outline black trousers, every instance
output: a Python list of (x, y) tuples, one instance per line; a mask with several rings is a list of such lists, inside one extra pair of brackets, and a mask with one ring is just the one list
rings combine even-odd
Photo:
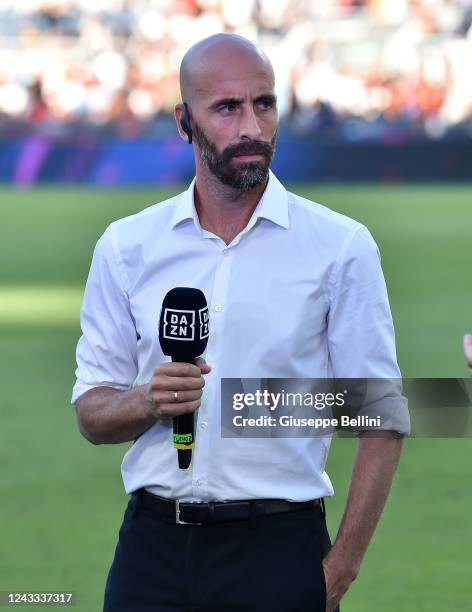
[(321, 507), (260, 517), (253, 524), (249, 521), (234, 521), (198, 526), (178, 525), (165, 520), (140, 506), (139, 496), (133, 496), (129, 502), (119, 534), (119, 539), (105, 589), (104, 612), (257, 612), (261, 611), (296, 612), (324, 612), (326, 600), (325, 585), (322, 560), (330, 545), (324, 517)]

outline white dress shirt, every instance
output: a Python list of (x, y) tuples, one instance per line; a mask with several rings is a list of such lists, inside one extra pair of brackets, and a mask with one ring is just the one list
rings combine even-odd
[(268, 185), (248, 224), (229, 244), (200, 226), (194, 203), (194, 180), (186, 192), (111, 224), (96, 245), (81, 312), (82, 336), (77, 345), (77, 378), (72, 397), (73, 404), (86, 391), (100, 385), (125, 390), (149, 382), (157, 365), (170, 359), (161, 352), (158, 336), (159, 311), (165, 294), (175, 286), (200, 287), (209, 301), (210, 333), (205, 358), (213, 369), (206, 377), (201, 406), (196, 413), (196, 442), (190, 469), (179, 470), (171, 423), (158, 422), (140, 436), (126, 453), (122, 465), (122, 475), (127, 494), (141, 487), (163, 497), (194, 501), (275, 498), (301, 501), (333, 495), (333, 489), (325, 468), (331, 437), (239, 439), (221, 437), (220, 400), (220, 380), (224, 377), (258, 378), (399, 377), (391, 315), (377, 247), (366, 227), (321, 205), (288, 192), (271, 172)]

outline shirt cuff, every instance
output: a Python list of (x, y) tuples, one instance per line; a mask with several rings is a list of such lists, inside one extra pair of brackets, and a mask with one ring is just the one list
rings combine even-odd
[(86, 383), (82, 381), (77, 381), (73, 389), (71, 400), (71, 405), (75, 405), (76, 403), (84, 393), (91, 389), (99, 387), (107, 387), (115, 389), (121, 391), (126, 391), (132, 388), (132, 385), (125, 385), (113, 382), (106, 381), (102, 382)]

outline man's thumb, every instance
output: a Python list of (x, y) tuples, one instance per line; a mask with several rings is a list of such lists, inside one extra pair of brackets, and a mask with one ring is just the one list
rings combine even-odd
[(197, 357), (194, 362), (200, 369), (202, 374), (206, 374), (210, 372), (211, 371), (211, 367), (207, 364), (204, 358), (200, 357)]

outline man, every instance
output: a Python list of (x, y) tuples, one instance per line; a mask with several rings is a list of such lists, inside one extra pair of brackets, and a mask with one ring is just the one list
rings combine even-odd
[(466, 360), (466, 362), (468, 366), (471, 373), (472, 375), (472, 335), (467, 333), (464, 337), (463, 341), (464, 349), (464, 353)]
[[(323, 498), (334, 493), (324, 468), (330, 439), (221, 439), (220, 382), (223, 377), (399, 377), (391, 318), (376, 246), (367, 230), (360, 224), (285, 191), (269, 169), (275, 146), (278, 121), (273, 70), (267, 57), (246, 39), (223, 33), (196, 43), (183, 58), (180, 77), (183, 103), (176, 106), (175, 115), (180, 136), (195, 146), (196, 178), (187, 192), (110, 226), (96, 246), (81, 315), (83, 334), (77, 349), (77, 381), (73, 394), (80, 432), (94, 444), (135, 441), (123, 460), (122, 471), (126, 492), (134, 494), (126, 512), (105, 593), (105, 610), (200, 610), (222, 612), (229, 610), (333, 610), (359, 572), (361, 562), (385, 503), (401, 451), (403, 428), (361, 434), (346, 509), (334, 544), (327, 556)], [(157, 334), (159, 309), (166, 292), (176, 286), (200, 287), (209, 300), (211, 330), (205, 357), (194, 364), (169, 363), (160, 350)], [(172, 416), (195, 411), (197, 438), (190, 470), (179, 470), (172, 442)], [(185, 506), (185, 525), (175, 518)], [(202, 520), (188, 519), (194, 507)]]

